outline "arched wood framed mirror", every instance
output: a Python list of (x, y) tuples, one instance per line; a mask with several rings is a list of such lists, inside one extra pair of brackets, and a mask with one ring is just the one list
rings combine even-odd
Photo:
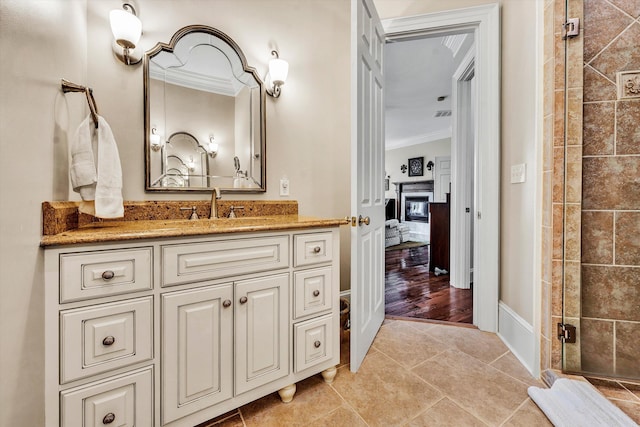
[[(168, 44), (159, 43), (145, 54), (143, 60), (145, 116), (145, 163), (147, 191), (208, 191), (217, 186), (224, 192), (266, 192), (265, 92), (263, 83), (254, 68), (249, 66), (239, 46), (228, 36), (215, 28), (193, 24), (176, 32)], [(170, 151), (187, 136), (192, 138), (191, 144), (201, 149), (194, 160), (198, 167), (191, 167), (188, 178), (168, 175), (169, 170), (182, 170), (176, 165), (168, 163), (176, 155), (186, 165), (192, 160)]]

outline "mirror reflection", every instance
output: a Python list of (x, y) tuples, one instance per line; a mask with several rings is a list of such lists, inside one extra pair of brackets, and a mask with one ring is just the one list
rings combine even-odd
[(216, 186), (226, 192), (254, 192), (265, 191), (264, 91), (262, 82), (253, 68), (248, 66), (242, 52), (232, 39), (214, 28), (203, 26), (188, 26), (175, 33), (169, 44), (160, 43), (146, 54), (144, 60), (145, 96), (146, 171), (147, 191), (206, 191)]

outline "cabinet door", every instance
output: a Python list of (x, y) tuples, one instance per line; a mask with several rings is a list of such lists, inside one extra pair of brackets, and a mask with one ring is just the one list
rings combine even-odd
[(233, 288), (230, 284), (169, 293), (162, 296), (162, 420), (164, 424), (220, 402), (232, 397), (233, 303)]
[(289, 274), (284, 274), (237, 282), (236, 281), (235, 308), (236, 336), (236, 373), (235, 382), (237, 395), (285, 376), (289, 374), (289, 353), (288, 302)]

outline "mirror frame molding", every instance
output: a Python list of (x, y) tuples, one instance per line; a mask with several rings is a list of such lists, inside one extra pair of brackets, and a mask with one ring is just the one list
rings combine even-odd
[(150, 131), (151, 127), (150, 118), (150, 104), (149, 93), (150, 87), (149, 66), (150, 58), (162, 51), (173, 52), (177, 43), (186, 35), (196, 32), (203, 32), (221, 39), (231, 47), (240, 58), (244, 72), (251, 74), (255, 79), (260, 88), (260, 126), (261, 188), (237, 188), (221, 187), (220, 192), (225, 193), (266, 193), (266, 95), (265, 86), (256, 69), (248, 65), (244, 53), (233, 39), (218, 29), (204, 25), (189, 25), (180, 29), (173, 35), (168, 43), (159, 42), (151, 49), (145, 52), (143, 56), (144, 125), (145, 175), (145, 192), (170, 192), (174, 193), (185, 192), (211, 192), (213, 188), (175, 188), (151, 187), (150, 166)]

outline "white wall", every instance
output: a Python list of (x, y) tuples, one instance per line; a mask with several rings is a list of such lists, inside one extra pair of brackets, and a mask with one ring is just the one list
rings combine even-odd
[[(429, 161), (435, 162), (435, 156), (449, 156), (451, 152), (451, 138), (439, 140), (385, 151), (385, 168), (387, 176), (391, 176), (389, 190), (385, 194), (386, 198), (396, 198), (396, 186), (391, 183), (395, 182), (419, 181), (434, 179), (435, 168), (430, 171), (425, 168)], [(403, 164), (408, 166), (408, 158), (424, 157), (424, 176), (418, 177), (409, 177), (407, 172), (403, 174), (400, 168)]]
[[(112, 56), (108, 11), (121, 6), (121, 0), (0, 0), (0, 79), (2, 98), (0, 105), (0, 306), (0, 426), (43, 426), (43, 334), (43, 293), (40, 204), (46, 200), (69, 200), (67, 140), (87, 113), (85, 98), (79, 94), (62, 95), (59, 84), (62, 77), (93, 87), (98, 107), (114, 131), (121, 157), (124, 179), (123, 195), (126, 200), (206, 199), (210, 196), (144, 193), (143, 85), (142, 66), (127, 67)], [(289, 176), (292, 198), (299, 201), (301, 214), (340, 218), (349, 214), (350, 140), (350, 96), (349, 63), (350, 8), (349, 1), (283, 0), (207, 0), (134, 0), (134, 4), (143, 23), (142, 49), (149, 49), (158, 41), (167, 42), (176, 30), (188, 24), (204, 24), (218, 28), (233, 38), (243, 50), (248, 62), (264, 75), (273, 46), (291, 63), (289, 77), (279, 100), (267, 99), (267, 194), (245, 198), (279, 199), (277, 183), (282, 175)], [(349, 229), (342, 226), (342, 288), (349, 288)]]
[(68, 193), (67, 178), (61, 180), (53, 178), (66, 170), (67, 132), (77, 124), (86, 104), (81, 95), (62, 96), (59, 83), (62, 77), (81, 82), (86, 81), (86, 0), (50, 0), (46, 1), (2, 0), (0, 6), (0, 160), (0, 338), (0, 426), (42, 426), (44, 422), (43, 405), (43, 355), (44, 351), (43, 320), (43, 259), (39, 244), (41, 233), (41, 201), (55, 199), (65, 199)]

